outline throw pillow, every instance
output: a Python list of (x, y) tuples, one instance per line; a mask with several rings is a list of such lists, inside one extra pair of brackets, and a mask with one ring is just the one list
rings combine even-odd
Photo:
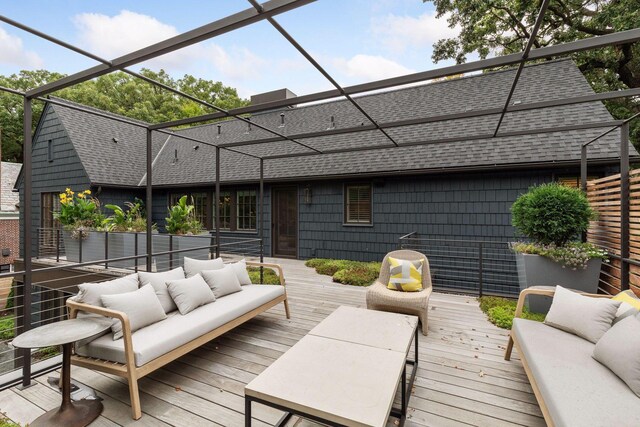
[(181, 314), (185, 315), (198, 307), (215, 301), (215, 296), (209, 286), (205, 281), (200, 274), (196, 275), (186, 279), (167, 281), (168, 290), (178, 309)]
[(218, 258), (211, 260), (201, 260), (185, 257), (184, 258), (184, 270), (187, 278), (192, 277), (204, 270), (211, 270), (220, 269), (224, 267), (224, 263), (222, 259)]
[(636, 395), (640, 398), (640, 357), (637, 356), (640, 354), (640, 317), (637, 315), (626, 318), (618, 323), (605, 333), (599, 341), (595, 345), (593, 353), (593, 358), (608, 368), (627, 384)]
[[(152, 285), (148, 284), (132, 292), (110, 295), (104, 295), (100, 298), (105, 308), (122, 312), (128, 316), (132, 333), (144, 327), (165, 319), (166, 315), (162, 306), (156, 295)], [(123, 337), (122, 324), (119, 319), (114, 319), (112, 325), (113, 339), (116, 340)]]
[(545, 319), (544, 324), (575, 334), (595, 344), (611, 327), (620, 303), (610, 299), (587, 297), (557, 285), (550, 309)]
[(239, 281), (240, 285), (248, 285), (252, 284), (251, 279), (247, 270), (246, 260), (243, 259), (235, 263), (228, 264), (234, 271)]
[(153, 273), (149, 272), (138, 272), (140, 285), (151, 284), (166, 314), (169, 313), (177, 309), (177, 306), (169, 294), (166, 284), (167, 281), (185, 279), (185, 274), (182, 266), (169, 271)]
[(78, 285), (79, 291), (78, 295), (75, 297), (75, 301), (96, 306), (102, 306), (101, 296), (106, 295), (120, 294), (137, 290), (139, 286), (138, 277), (137, 273), (112, 280), (96, 283), (86, 283)]
[(237, 292), (242, 290), (241, 284), (232, 265), (228, 265), (223, 268), (218, 270), (206, 270), (201, 273), (202, 276), (215, 295), (216, 299), (229, 294)]
[(418, 291), (422, 290), (422, 280), (423, 260), (405, 260), (388, 257), (390, 272), (389, 282), (386, 286), (390, 289), (400, 291)]
[(638, 298), (632, 290), (627, 290), (617, 294), (617, 295), (612, 298), (612, 300), (617, 301), (621, 301), (621, 303), (616, 314), (616, 317), (613, 323), (615, 324), (623, 319), (627, 317), (632, 316), (640, 312), (640, 298)]

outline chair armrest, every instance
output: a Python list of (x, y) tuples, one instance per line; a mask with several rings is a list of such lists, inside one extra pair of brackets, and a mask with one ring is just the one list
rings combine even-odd
[[(516, 308), (515, 314), (514, 318), (520, 318), (522, 314), (526, 297), (526, 296), (531, 295), (538, 295), (554, 297), (556, 289), (556, 286), (532, 286), (527, 288), (520, 292)], [(584, 296), (596, 298), (612, 298), (612, 295), (598, 294), (592, 294), (579, 291), (574, 291), (577, 293)]]
[(255, 267), (261, 267), (268, 268), (276, 272), (279, 278), (281, 286), (286, 286), (286, 283), (282, 267), (278, 264), (268, 263), (263, 263), (251, 261), (246, 261), (246, 265), (248, 266)]

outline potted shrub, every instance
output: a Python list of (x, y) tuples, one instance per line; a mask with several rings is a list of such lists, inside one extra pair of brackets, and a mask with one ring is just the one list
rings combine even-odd
[[(146, 253), (146, 212), (144, 204), (141, 200), (136, 198), (133, 202), (125, 202), (126, 210), (117, 205), (109, 204), (105, 205), (105, 208), (111, 210), (112, 214), (103, 220), (103, 231), (110, 232), (108, 236), (109, 242), (109, 258), (116, 258), (132, 256), (136, 256), (136, 233), (137, 235), (137, 254), (141, 255)], [(130, 268), (134, 266), (135, 262), (134, 260), (115, 262), (109, 265), (121, 268)], [(138, 263), (144, 266), (144, 259), (139, 259)]]
[(91, 197), (91, 191), (87, 190), (77, 193), (66, 187), (65, 192), (60, 194), (60, 211), (53, 214), (63, 227), (62, 231), (67, 261), (80, 262), (80, 249), (82, 249), (82, 262), (104, 259), (104, 234), (95, 232), (101, 225), (104, 218), (100, 210), (99, 200)]
[[(172, 242), (172, 250), (182, 250), (210, 246), (213, 242), (211, 236), (206, 233), (203, 234), (204, 226), (195, 216), (195, 206), (188, 203), (188, 199), (186, 195), (181, 197), (174, 206), (169, 207), (165, 225), (166, 231), (172, 236), (162, 235), (158, 235), (154, 241), (157, 239), (158, 243), (157, 248), (153, 251), (162, 252), (169, 251), (171, 246), (170, 240)], [(210, 249), (208, 248), (177, 253), (173, 257), (173, 268), (183, 264), (183, 260), (185, 256), (191, 258), (205, 259), (209, 258)], [(169, 269), (169, 256), (158, 257), (159, 269)]]
[[(520, 195), (511, 208), (513, 225), (523, 235), (531, 240), (527, 242), (514, 242), (511, 246), (516, 253), (516, 259), (520, 290), (537, 285), (553, 286), (558, 285), (596, 294), (602, 260), (606, 259), (607, 253), (590, 243), (584, 243), (579, 240), (582, 233), (586, 232), (590, 220), (595, 219), (596, 215), (582, 191), (557, 183), (550, 183), (532, 187), (527, 193)], [(546, 297), (529, 298), (529, 309), (534, 312), (547, 312), (550, 304), (550, 299)]]

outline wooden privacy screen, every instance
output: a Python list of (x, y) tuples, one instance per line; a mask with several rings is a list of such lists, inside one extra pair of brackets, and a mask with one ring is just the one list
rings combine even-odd
[[(621, 234), (620, 211), (621, 207), (620, 184), (620, 174), (593, 180), (587, 182), (587, 196), (592, 206), (599, 214), (598, 219), (591, 222), (587, 235), (587, 240), (605, 249), (613, 255), (608, 264), (603, 264), (599, 286), (602, 291), (612, 294), (620, 293), (621, 285), (621, 262), (620, 258), (621, 244)], [(630, 224), (629, 228), (630, 252), (630, 260), (640, 261), (640, 169), (630, 171)], [(629, 264), (629, 280), (630, 288), (640, 297), (640, 266)]]

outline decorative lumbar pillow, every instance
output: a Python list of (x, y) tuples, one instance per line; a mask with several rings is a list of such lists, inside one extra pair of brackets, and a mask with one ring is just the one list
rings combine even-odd
[(187, 278), (194, 276), (202, 271), (207, 270), (213, 270), (220, 269), (224, 267), (224, 263), (222, 258), (218, 258), (211, 260), (201, 260), (185, 257), (184, 258), (184, 270)]
[(635, 315), (640, 312), (640, 298), (638, 298), (632, 290), (627, 290), (617, 294), (617, 295), (612, 298), (612, 300), (621, 302), (617, 312), (613, 323), (615, 324), (625, 318), (631, 316)]
[(557, 285), (550, 309), (545, 319), (544, 323), (548, 325), (574, 334), (594, 343), (598, 341), (611, 327), (621, 301), (612, 301), (611, 299), (587, 297)]
[(201, 306), (215, 301), (215, 296), (209, 286), (205, 281), (200, 274), (196, 275), (186, 279), (168, 281), (167, 286), (169, 293), (177, 306), (180, 313), (184, 315)]
[(387, 286), (389, 289), (401, 291), (418, 291), (422, 290), (422, 280), (423, 260), (405, 260), (388, 257), (388, 260), (390, 268), (390, 275), (389, 282)]
[(252, 284), (249, 274), (247, 270), (246, 260), (243, 259), (235, 263), (228, 264), (234, 271), (239, 281), (240, 285), (248, 285)]
[(106, 295), (120, 294), (137, 290), (139, 286), (138, 277), (137, 273), (113, 280), (96, 283), (86, 283), (78, 285), (79, 291), (78, 295), (73, 299), (77, 302), (83, 303), (96, 306), (102, 306), (101, 296)]
[(640, 398), (640, 356), (640, 319), (639, 315), (635, 315), (626, 318), (620, 321), (604, 334), (600, 340), (595, 345), (592, 357), (599, 362), (608, 368), (627, 384), (636, 395)]
[(165, 312), (168, 313), (177, 309), (177, 307), (170, 295), (167, 288), (166, 282), (172, 280), (178, 280), (186, 278), (182, 266), (169, 271), (153, 273), (149, 272), (138, 272), (140, 284), (142, 285), (149, 284), (153, 287), (158, 298)]
[[(128, 317), (132, 333), (144, 327), (165, 319), (166, 315), (152, 285), (148, 284), (132, 292), (110, 295), (103, 295), (101, 298), (102, 304), (107, 308), (125, 313)], [(112, 324), (113, 338), (115, 340), (122, 338), (123, 334), (121, 321), (115, 318)]]
[(232, 265), (228, 265), (223, 268), (218, 270), (206, 270), (201, 273), (202, 276), (209, 286), (215, 295), (216, 299), (229, 294), (237, 292), (242, 290), (241, 284)]

